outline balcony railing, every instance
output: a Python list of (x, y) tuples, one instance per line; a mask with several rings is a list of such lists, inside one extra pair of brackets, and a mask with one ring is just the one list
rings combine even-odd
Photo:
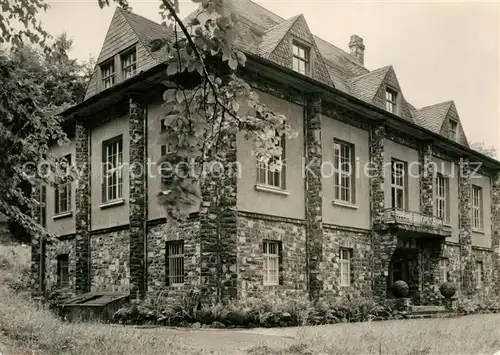
[(419, 227), (425, 227), (439, 229), (443, 227), (444, 223), (443, 219), (437, 217), (429, 216), (424, 215), (418, 212), (414, 212), (393, 208), (384, 210), (384, 222), (390, 224), (390, 223), (397, 224), (404, 224)]

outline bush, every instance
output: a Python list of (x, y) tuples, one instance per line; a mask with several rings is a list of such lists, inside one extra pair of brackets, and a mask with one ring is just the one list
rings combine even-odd
[(456, 285), (450, 282), (445, 282), (447, 283), (443, 283), (440, 287), (440, 292), (442, 296), (446, 298), (450, 298), (454, 296), (456, 293), (457, 290)]
[(398, 297), (403, 298), (408, 296), (409, 292), (409, 288), (408, 284), (405, 281), (399, 280), (393, 284), (392, 289), (395, 296)]
[(114, 321), (123, 324), (154, 324), (174, 326), (183, 326), (194, 324), (217, 328), (226, 327), (280, 327), (337, 323), (346, 322), (358, 322), (374, 320), (397, 319), (406, 316), (390, 303), (379, 304), (371, 300), (349, 300), (341, 302), (334, 300), (324, 300), (313, 305), (306, 297), (302, 298), (283, 299), (277, 296), (262, 299), (250, 298), (238, 301), (231, 301), (224, 304), (218, 303), (196, 307), (191, 307), (198, 302), (189, 302), (186, 297), (177, 305), (172, 305), (171, 301), (167, 302), (169, 306), (163, 306), (163, 302), (158, 298), (154, 300), (150, 299), (143, 302), (133, 302), (130, 306), (120, 309), (114, 316)]

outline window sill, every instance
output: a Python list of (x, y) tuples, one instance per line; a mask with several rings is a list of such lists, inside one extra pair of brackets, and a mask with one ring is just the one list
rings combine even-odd
[(345, 287), (349, 287), (352, 285), (348, 284), (341, 284), (338, 286), (345, 288)]
[(472, 232), (481, 234), (485, 234), (485, 231), (482, 229), (472, 228)]
[(332, 203), (332, 205), (336, 206), (343, 207), (351, 209), (357, 209), (360, 207), (351, 203), (339, 200), (333, 200)]
[(53, 216), (53, 220), (57, 220), (67, 218), (69, 218), (73, 216), (73, 212), (72, 211), (68, 211), (66, 212), (60, 213)]
[(447, 228), (452, 228), (452, 227), (451, 223), (443, 223), (443, 226)]
[(274, 287), (279, 286), (279, 283), (263, 283), (263, 286), (266, 287)]
[(125, 200), (126, 199), (122, 198), (120, 199), (109, 201), (100, 205), (99, 208), (101, 209), (105, 209), (121, 205), (125, 204)]
[(256, 184), (254, 187), (256, 191), (268, 192), (280, 195), (287, 196), (291, 193), (290, 192), (276, 187), (265, 185), (260, 184)]

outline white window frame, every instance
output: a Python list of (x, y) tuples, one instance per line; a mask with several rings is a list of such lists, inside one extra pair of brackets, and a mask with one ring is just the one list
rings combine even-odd
[(472, 202), (471, 206), (472, 214), (472, 228), (478, 230), (482, 230), (483, 226), (483, 204), (482, 187), (473, 185), (471, 187), (471, 198)]
[[(63, 183), (57, 184), (55, 191), (55, 215), (66, 213), (71, 211), (72, 203), (72, 199), (71, 182), (67, 181)], [(64, 158), (66, 161), (67, 166), (63, 169), (61, 169), (61, 174), (67, 175), (69, 171), (69, 167), (71, 164), (71, 154), (67, 154)]]
[(120, 55), (120, 59), (122, 64), (122, 72), (123, 80), (126, 80), (134, 76), (137, 72), (137, 54), (135, 47), (126, 51)]
[(294, 42), (292, 49), (292, 69), (297, 72), (301, 74), (306, 75), (309, 71), (309, 57), (310, 49), (300, 44)]
[(386, 98), (385, 96), (386, 102), (386, 110), (389, 112), (396, 114), (397, 112), (397, 102), (398, 92), (395, 90), (390, 88), (386, 88)]
[(345, 248), (340, 248), (339, 252), (340, 274), (340, 286), (349, 286), (351, 283), (351, 253), (352, 255), (351, 249)]
[(279, 285), (280, 269), (280, 241), (264, 240), (263, 243), (263, 285)]
[(444, 258), (443, 257), (440, 261), (439, 265), (441, 278), (441, 282), (444, 283), (448, 282), (448, 259)]
[(436, 217), (441, 218), (445, 224), (449, 224), (449, 178), (438, 172), (436, 175)]
[(449, 135), (450, 139), (455, 140), (456, 140), (458, 129), (458, 122), (450, 119), (449, 122)]
[(286, 187), (286, 168), (285, 164), (286, 158), (286, 141), (285, 136), (282, 136), (281, 139), (277, 140), (277, 146), (282, 148), (281, 157), (282, 165), (280, 170), (271, 171), (270, 166), (273, 162), (280, 160), (278, 159), (280, 158), (272, 157), (267, 163), (262, 161), (257, 161), (257, 184), (269, 186), (273, 188), (284, 190)]
[[(392, 159), (391, 164), (391, 204), (393, 209), (402, 210), (406, 210), (407, 202), (406, 189), (407, 179), (407, 163), (400, 160)], [(397, 192), (402, 192), (402, 206), (397, 206)]]
[(103, 88), (106, 89), (112, 86), (116, 83), (116, 72), (115, 67), (114, 58), (113, 58), (100, 65), (102, 80)]
[(481, 289), (483, 286), (483, 281), (484, 283), (483, 276), (484, 278), (483, 267), (483, 262), (481, 261), (477, 261), (476, 264), (476, 285), (477, 289)]
[(354, 168), (354, 145), (334, 138), (334, 188), (335, 200), (355, 204), (355, 189), (354, 182), (355, 184), (354, 175), (355, 177)]
[(180, 286), (184, 285), (185, 281), (185, 245), (183, 240), (177, 240), (175, 241), (170, 241), (166, 243), (166, 251), (168, 271), (166, 280), (167, 282), (167, 286)]
[(103, 160), (104, 168), (103, 185), (104, 183), (103, 203), (118, 200), (123, 198), (123, 140), (122, 136), (119, 136), (103, 142)]

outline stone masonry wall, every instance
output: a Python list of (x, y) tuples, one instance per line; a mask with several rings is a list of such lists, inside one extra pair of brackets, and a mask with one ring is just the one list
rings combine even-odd
[(473, 276), (473, 267), (471, 237), (472, 231), (471, 208), (471, 168), (468, 160), (463, 160), (459, 167), (459, 238), (461, 261), (461, 271), (463, 296), (468, 298), (474, 296), (475, 290)]
[[(175, 229), (174, 233), (168, 233), (166, 223), (153, 226), (148, 229), (148, 249), (147, 254), (148, 258), (147, 262), (148, 268), (148, 295), (154, 298), (157, 297), (167, 298), (172, 301), (177, 302), (181, 300), (183, 296), (190, 291), (198, 291), (200, 287), (200, 277), (201, 265), (200, 260), (201, 254), (199, 234), (200, 232), (200, 222), (197, 220), (190, 220)], [(184, 240), (184, 271), (185, 281), (183, 287), (167, 286), (166, 279), (166, 241)]]
[[(237, 247), (238, 279), (238, 298), (255, 297), (265, 297), (275, 295), (282, 297), (290, 297), (294, 296), (307, 297), (306, 243), (306, 227), (298, 221), (275, 217), (248, 216), (241, 214), (238, 217), (238, 243)], [(280, 272), (280, 285), (272, 286), (263, 286), (263, 240), (270, 240), (281, 241), (282, 245)]]
[(147, 195), (147, 182), (148, 178), (146, 172), (146, 142), (145, 131), (146, 111), (139, 100), (134, 99), (130, 99), (129, 108), (130, 163), (131, 172), (129, 180), (129, 212), (130, 234), (129, 262), (130, 268), (130, 295), (134, 298), (138, 296), (143, 299), (146, 294), (146, 263), (145, 252), (147, 209), (146, 197)]
[(129, 269), (129, 230), (125, 229), (120, 231), (92, 235), (91, 240), (91, 292), (100, 291), (129, 291), (130, 270)]
[(433, 158), (432, 145), (428, 143), (422, 145), (419, 150), (420, 183), (420, 207), (421, 213), (428, 216), (432, 216), (434, 211), (433, 184), (434, 186), (434, 169)]
[(85, 293), (90, 291), (90, 214), (90, 208), (91, 204), (90, 197), (91, 172), (90, 155), (90, 129), (79, 122), (77, 122), (75, 135), (76, 145), (76, 159), (75, 163), (79, 170), (79, 178), (77, 182), (75, 205), (76, 237), (76, 262), (75, 289), (77, 294)]
[[(335, 297), (341, 299), (348, 297), (361, 298), (367, 298), (372, 296), (372, 261), (373, 257), (372, 252), (372, 234), (368, 231), (359, 231), (338, 229), (338, 227), (324, 226), (324, 234), (323, 261), (321, 273), (324, 285), (321, 295), (328, 298)], [(351, 284), (348, 286), (340, 286), (340, 248), (351, 249)]]
[(308, 101), (306, 119), (306, 132), (305, 136), (306, 144), (306, 157), (305, 165), (310, 167), (305, 177), (306, 181), (306, 206), (307, 256), (308, 278), (308, 286), (310, 298), (314, 300), (318, 299), (320, 292), (323, 288), (323, 282), (319, 276), (323, 253), (322, 206), (322, 182), (321, 165), (323, 160), (322, 155), (321, 116), (321, 99), (317, 98)]
[(76, 271), (76, 239), (72, 238), (72, 239), (63, 240), (55, 242), (56, 243), (47, 244), (46, 249), (46, 277), (45, 281), (47, 290), (49, 291), (55, 288), (59, 288), (57, 284), (58, 279), (57, 270), (57, 259), (59, 255), (68, 254), (69, 264), (69, 286), (67, 289), (75, 293)]
[[(472, 277), (474, 288), (474, 298), (480, 300), (488, 300), (492, 298), (492, 296), (498, 296), (495, 294), (494, 279), (494, 268), (492, 255), (492, 251), (486, 248), (482, 248), (472, 247), (472, 260), (473, 270)], [(481, 267), (482, 278), (481, 287), (479, 287), (478, 278), (478, 274), (477, 269)]]
[(492, 247), (493, 255), (492, 253), (493, 275), (493, 281), (496, 294), (500, 296), (500, 173), (498, 173), (492, 177), (491, 200), (491, 211), (492, 221), (491, 225), (492, 229)]

